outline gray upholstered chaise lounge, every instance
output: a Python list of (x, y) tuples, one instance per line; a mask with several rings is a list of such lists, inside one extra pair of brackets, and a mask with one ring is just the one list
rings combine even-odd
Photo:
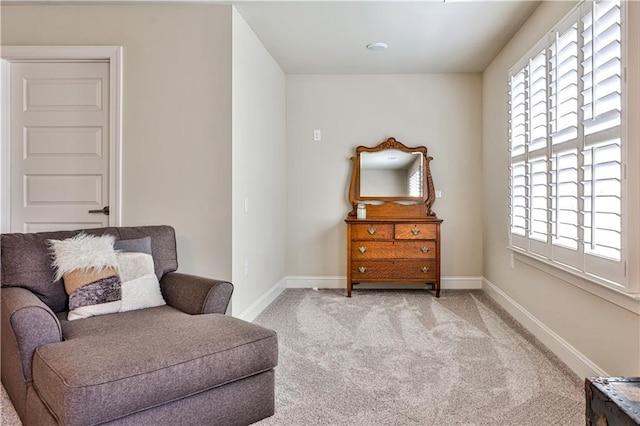
[(224, 315), (233, 289), (230, 283), (177, 273), (177, 255), (174, 229), (167, 226), (92, 229), (86, 233), (97, 235), (108, 233), (119, 239), (133, 239), (150, 236), (155, 269), (167, 305), (133, 311), (102, 315), (71, 321), (66, 320), (67, 296), (61, 281), (54, 281), (47, 239), (65, 239), (77, 233), (68, 231), (30, 234), (4, 234), (1, 238), (2, 281), (1, 300), (1, 352), (2, 381), (24, 425), (97, 425), (209, 425), (248, 424), (274, 414), (274, 370), (278, 356), (277, 337), (273, 331)]

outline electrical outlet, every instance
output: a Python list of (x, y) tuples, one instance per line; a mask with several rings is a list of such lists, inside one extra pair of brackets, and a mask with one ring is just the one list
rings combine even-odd
[(316, 141), (321, 141), (321, 130), (314, 130), (313, 133), (313, 140)]
[(436, 198), (442, 198), (442, 191), (438, 190), (436, 190), (435, 193)]

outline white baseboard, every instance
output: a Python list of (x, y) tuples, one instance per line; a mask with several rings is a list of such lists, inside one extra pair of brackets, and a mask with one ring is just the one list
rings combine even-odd
[[(287, 282), (287, 288), (313, 288), (336, 289), (346, 289), (346, 277), (342, 276), (292, 276), (286, 278)], [(483, 277), (466, 277), (441, 277), (441, 289), (483, 289)], [(357, 288), (388, 288), (381, 284), (377, 284), (369, 286), (365, 284), (359, 284)], [(414, 288), (417, 286), (409, 284), (405, 285), (392, 284), (387, 287), (396, 288)]]
[(483, 277), (468, 277), (462, 276), (460, 277), (452, 276), (450, 277), (441, 277), (441, 289), (454, 289), (458, 290), (467, 289), (483, 289)]
[(312, 288), (335, 289), (346, 289), (346, 278), (343, 276), (291, 276), (285, 278), (287, 283), (287, 288)]
[(608, 376), (608, 374), (589, 359), (543, 323), (494, 284), (485, 278), (483, 281), (483, 288), (487, 294), (499, 304), (523, 326), (530, 332), (581, 378), (597, 376)]
[(284, 291), (287, 285), (286, 276), (277, 283), (258, 299), (236, 317), (249, 322), (251, 322), (265, 309)]

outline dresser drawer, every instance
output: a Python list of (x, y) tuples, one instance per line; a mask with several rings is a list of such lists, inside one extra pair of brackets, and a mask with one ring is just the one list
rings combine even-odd
[(364, 260), (352, 262), (351, 274), (353, 282), (367, 282), (384, 280), (387, 281), (428, 281), (435, 280), (437, 276), (437, 268), (436, 261), (431, 259), (420, 261), (368, 261)]
[(370, 241), (353, 241), (351, 245), (351, 251), (352, 259), (356, 260), (361, 259), (428, 259), (436, 257), (436, 245), (435, 241)]
[(394, 257), (395, 253), (394, 245), (394, 241), (382, 241), (362, 240), (360, 241), (353, 241), (351, 244), (351, 251), (352, 259), (356, 260), (361, 259), (388, 259)]
[(434, 280), (437, 276), (437, 264), (435, 259), (427, 259), (429, 260), (415, 261), (401, 261), (393, 262), (396, 270), (396, 276), (408, 280)]
[(395, 224), (395, 239), (437, 239), (437, 224), (420, 223), (412, 224)]
[(360, 240), (393, 239), (394, 231), (394, 224), (384, 224), (374, 223), (372, 224), (352, 224), (351, 236), (352, 240)]
[(352, 280), (358, 282), (363, 281), (365, 282), (388, 279), (394, 276), (394, 261), (353, 261), (351, 266)]
[(394, 244), (394, 249), (393, 257), (396, 259), (436, 259), (436, 241), (396, 241)]

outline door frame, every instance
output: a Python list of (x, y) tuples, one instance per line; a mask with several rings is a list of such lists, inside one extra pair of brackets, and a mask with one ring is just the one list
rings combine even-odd
[(109, 63), (109, 76), (110, 80), (109, 95), (109, 175), (109, 200), (110, 212), (108, 222), (110, 226), (121, 226), (122, 218), (122, 171), (121, 167), (122, 161), (122, 58), (123, 50), (122, 46), (2, 46), (0, 50), (0, 81), (2, 97), (0, 104), (1, 127), (0, 136), (0, 232), (10, 232), (11, 196), (11, 174), (10, 170), (11, 144), (10, 87), (10, 75), (11, 61), (104, 61)]

